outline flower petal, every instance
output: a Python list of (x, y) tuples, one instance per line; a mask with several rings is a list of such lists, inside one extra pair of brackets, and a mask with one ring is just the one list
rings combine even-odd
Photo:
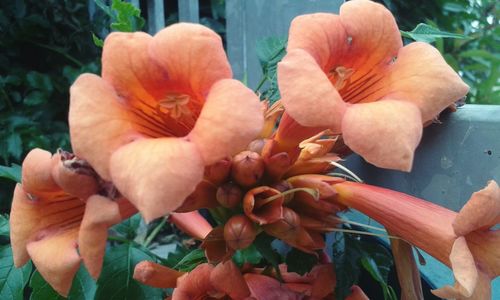
[(383, 100), (385, 101), (357, 104), (352, 106), (347, 110), (342, 123), (342, 128), (345, 144), (349, 146), (353, 151), (359, 154), (369, 162), (379, 167), (394, 169), (405, 171), (410, 171), (412, 167), (414, 151), (420, 141), (422, 133), (422, 123), (419, 109), (414, 105), (410, 103), (392, 100)]
[(203, 216), (197, 211), (190, 211), (192, 212), (180, 213), (171, 213), (169, 216), (169, 221), (174, 224), (181, 230), (188, 235), (197, 239), (202, 240), (208, 235), (213, 228)]
[(211, 86), (220, 79), (232, 77), (232, 72), (224, 50), (220, 36), (210, 29), (204, 26), (196, 24), (179, 23), (167, 27), (156, 34), (149, 48), (149, 52), (152, 58), (156, 60), (164, 69), (168, 75), (170, 80), (179, 88), (193, 94), (198, 100), (204, 100)]
[(460, 78), (456, 72), (448, 65), (437, 49), (426, 43), (416, 42), (408, 45), (400, 49), (395, 63), (391, 66), (389, 74), (390, 79), (390, 90), (388, 93), (388, 97), (412, 102), (419, 107), (422, 113), (422, 121), (426, 122), (433, 119), (443, 110), (448, 106), (466, 95), (469, 88)]
[(232, 260), (227, 260), (229, 261), (219, 263), (213, 270), (210, 275), (210, 282), (213, 287), (218, 291), (223, 292), (228, 295), (232, 299), (245, 299), (250, 296), (250, 291), (239, 269)]
[(168, 88), (166, 84), (168, 79), (168, 74), (149, 56), (148, 47), (153, 39), (149, 34), (142, 32), (136, 32), (132, 33), (124, 32), (112, 32), (105, 39), (102, 56), (102, 78), (112, 85), (119, 95), (124, 96), (128, 102), (134, 106), (139, 107), (149, 104), (153, 106), (156, 104), (156, 100), (164, 95)]
[(281, 100), (288, 114), (299, 123), (304, 126), (310, 126), (314, 127), (325, 126), (331, 127), (335, 132), (339, 132), (341, 119), (346, 109), (346, 105), (321, 68), (312, 56), (302, 49), (294, 49), (289, 51), (282, 61), (278, 65), (278, 81), (282, 98)]
[(54, 199), (48, 200), (44, 200), (30, 199), (19, 184), (17, 185), (14, 192), (10, 218), (11, 242), (15, 266), (19, 267), (25, 264), (29, 258), (26, 248), (27, 243), (37, 234), (42, 230), (48, 228), (55, 228), (70, 224), (78, 224), (82, 217), (85, 207), (85, 203), (77, 198), (62, 194)]
[(111, 177), (109, 173), (109, 161), (111, 154), (123, 145), (128, 143), (139, 137), (139, 134), (132, 122), (133, 117), (120, 102), (118, 97), (112, 87), (98, 76), (91, 74), (84, 74), (79, 77), (72, 86), (70, 90), (70, 101), (69, 120), (72, 148), (77, 156), (88, 161), (100, 176), (104, 179), (109, 181)]
[(93, 195), (87, 200), (86, 204), (85, 213), (80, 228), (78, 238), (79, 252), (90, 275), (96, 280), (101, 272), (108, 234), (109, 227), (120, 222), (121, 218), (118, 204), (105, 197), (97, 195)]
[(346, 300), (369, 300), (369, 298), (368, 298), (360, 287), (356, 285), (353, 285), (351, 288), (351, 294), (347, 296)]
[(459, 285), (463, 288), (463, 292), (464, 296), (469, 297), (472, 295), (476, 286), (478, 278), (478, 271), (475, 263), (474, 258), (467, 245), (467, 243), (464, 237), (458, 237), (454, 243), (450, 255), (451, 267), (452, 267), (454, 275)]
[(204, 170), (202, 161), (197, 148), (194, 144), (179, 138), (160, 138), (156, 139), (144, 139), (135, 141), (117, 150), (111, 157), (111, 176), (118, 190), (138, 208), (147, 222), (173, 211), (181, 205), (187, 197), (194, 191), (196, 186), (202, 179)]
[(325, 13), (317, 13), (298, 16), (292, 20), (290, 27), (288, 39), (287, 50), (289, 52), (294, 49), (302, 49), (308, 52), (315, 60), (322, 69), (327, 72), (343, 58), (348, 49), (349, 45), (344, 27), (338, 15)]
[(25, 191), (32, 194), (40, 194), (41, 197), (45, 193), (56, 192), (60, 190), (59, 186), (57, 185), (52, 176), (52, 154), (48, 151), (37, 148), (35, 148), (28, 153), (22, 164), (22, 184)]
[(78, 270), (81, 260), (76, 249), (78, 244), (76, 243), (78, 232), (78, 228), (71, 228), (73, 229), (53, 232), (49, 231), (39, 233), (34, 241), (28, 243), (27, 248), (29, 254), (38, 271), (47, 282), (60, 294), (67, 297), (72, 284), (73, 278)]
[(341, 59), (342, 65), (356, 70), (351, 79), (353, 81), (367, 73), (372, 71), (376, 65), (385, 65), (391, 61), (403, 44), (395, 19), (389, 10), (379, 3), (364, 0), (348, 1), (340, 7), (340, 18), (347, 34), (350, 39), (350, 46), (347, 55)]
[(480, 230), (487, 229), (500, 222), (500, 189), (498, 185), (495, 181), (490, 181), (485, 188), (473, 194), (470, 199), (462, 208), (453, 223), (454, 230), (457, 235), (462, 236), (476, 230)]
[(252, 140), (258, 137), (262, 129), (264, 120), (262, 107), (257, 96), (240, 82), (232, 79), (228, 79), (219, 81), (212, 86), (206, 102), (194, 128), (188, 136), (198, 147), (206, 165), (213, 164), (219, 160), (245, 149)]
[(209, 293), (214, 292), (214, 289), (209, 279), (212, 271), (214, 267), (208, 263), (204, 263), (199, 265), (189, 273), (182, 276), (178, 278), (177, 283), (177, 287), (174, 291), (172, 296), (172, 300), (204, 299)]

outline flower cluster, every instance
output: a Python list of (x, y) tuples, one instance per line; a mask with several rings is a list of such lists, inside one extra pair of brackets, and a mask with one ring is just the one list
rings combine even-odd
[[(336, 276), (330, 259), (324, 252), (325, 234), (335, 230), (341, 221), (336, 215), (347, 208), (356, 208), (386, 226), (390, 233), (426, 251), (453, 269), (457, 284), (432, 291), (438, 296), (462, 299), (486, 299), (490, 292), (489, 281), (500, 274), (499, 231), (490, 228), (500, 221), (500, 188), (493, 182), (472, 197), (459, 214), (407, 195), (328, 175), (345, 155), (355, 152), (377, 166), (407, 171), (411, 169), (414, 151), (420, 140), (423, 126), (435, 119), (441, 111), (466, 94), (469, 89), (432, 46), (422, 43), (412, 43), (404, 47), (394, 17), (382, 5), (366, 0), (353, 0), (342, 5), (339, 15), (321, 13), (296, 17), (291, 24), (286, 55), (278, 65), (278, 82), (282, 98), (275, 103), (261, 102), (255, 93), (234, 79), (219, 36), (205, 26), (183, 23), (170, 26), (153, 36), (143, 33), (111, 33), (104, 42), (101, 76), (82, 74), (71, 87), (69, 122), (73, 154), (61, 151), (54, 155), (39, 149), (31, 151), (23, 163), (23, 182), (15, 190), (11, 216), (11, 233), (15, 264), (20, 267), (31, 258), (43, 277), (62, 295), (67, 295), (73, 278), (82, 260), (94, 279), (100, 275), (109, 227), (139, 211), (147, 222), (165, 215), (182, 230), (200, 240), (208, 261), (188, 273), (145, 261), (136, 266), (134, 279), (154, 287), (175, 288), (171, 299), (215, 298), (254, 299), (330, 299), (334, 297)], [(239, 267), (231, 260), (235, 252), (249, 247), (259, 234), (266, 234), (318, 258), (318, 265), (303, 276), (288, 271), (285, 264), (273, 270), (248, 263)], [(207, 207), (218, 224), (214, 228), (197, 211)], [(367, 299), (359, 287), (353, 286), (349, 299)]]

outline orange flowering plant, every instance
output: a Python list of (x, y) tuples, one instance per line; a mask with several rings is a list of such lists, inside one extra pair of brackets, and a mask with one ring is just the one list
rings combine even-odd
[[(393, 248), (397, 272), (417, 272), (410, 246), (419, 247), (452, 269), (456, 284), (431, 291), (439, 297), (461, 299), (488, 299), (491, 295), (490, 281), (500, 274), (500, 232), (492, 227), (500, 221), (500, 187), (493, 181), (472, 197), (459, 213), (415, 197), (365, 184), (338, 162), (352, 151), (379, 167), (410, 171), (423, 126), (437, 118), (440, 112), (467, 94), (468, 87), (430, 44), (415, 42), (404, 46), (393, 16), (384, 6), (367, 0), (353, 0), (342, 5), (339, 15), (322, 13), (298, 16), (291, 23), (285, 57), (277, 64), (277, 85), (281, 95), (278, 101), (259, 101), (259, 96), (233, 77), (220, 37), (206, 26), (184, 23), (172, 25), (155, 34), (113, 32), (104, 40), (101, 75), (83, 74), (71, 86), (69, 119), (72, 153), (61, 150), (54, 154), (34, 148), (23, 161), (21, 182), (15, 188), (10, 219), (10, 236), (14, 265), (20, 268), (31, 259), (37, 270), (30, 282), (46, 281), (57, 294), (71, 297), (83, 293), (90, 298), (219, 299), (369, 299), (357, 284), (360, 268), (366, 269), (382, 287), (384, 299), (397, 299), (394, 289), (386, 283), (392, 256), (384, 247), (364, 248), (367, 242), (356, 237), (365, 233), (340, 216), (350, 208), (361, 211), (386, 227), (390, 238), (410, 247), (410, 253)], [(423, 300), (421, 287), (410, 279), (399, 278), (405, 300), (409, 292)], [(344, 239), (329, 254), (332, 233)], [(47, 289), (34, 288), (36, 293), (47, 295)], [(165, 234), (182, 232), (182, 238)], [(335, 173), (337, 168), (347, 174)]]

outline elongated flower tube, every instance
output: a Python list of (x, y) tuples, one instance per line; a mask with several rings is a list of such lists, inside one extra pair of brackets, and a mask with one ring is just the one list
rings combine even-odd
[[(47, 151), (35, 148), (25, 158), (22, 168), (22, 184), (15, 187), (10, 218), (11, 240), (15, 267), (21, 267), (31, 258), (37, 269), (47, 282), (60, 294), (66, 296), (71, 286), (73, 278), (79, 267), (82, 259), (92, 278), (97, 278), (101, 270), (109, 227), (132, 215), (138, 211), (125, 199), (114, 200), (98, 194), (95, 187), (97, 178), (90, 176), (84, 168), (84, 162), (71, 158), (75, 164), (65, 165), (60, 153), (53, 156)], [(88, 195), (93, 189), (97, 194)], [(80, 183), (80, 190), (74, 189)], [(83, 194), (88, 198), (80, 198)]]
[(349, 182), (344, 182), (333, 185), (338, 194), (336, 200), (343, 204), (363, 212), (383, 225), (393, 234), (420, 248), (453, 269), (456, 282), (454, 287), (449, 286), (433, 291), (437, 295), (441, 297), (464, 299), (491, 299), (490, 280), (500, 275), (500, 231), (489, 229), (498, 222), (500, 195), (500, 190), (497, 184), (492, 180), (485, 189), (475, 193), (461, 211), (457, 213), (437, 205), (405, 194), (364, 184)]
[(373, 164), (380, 167), (409, 171), (412, 166), (414, 151), (422, 136), (422, 125), (431, 121), (444, 109), (468, 93), (468, 87), (445, 61), (438, 50), (426, 43), (416, 42), (403, 47), (401, 36), (392, 13), (380, 4), (365, 0), (353, 0), (345, 3), (341, 6), (339, 15), (320, 13), (298, 16), (292, 21), (288, 37), (287, 54), (278, 65), (278, 83), (286, 113), (300, 124), (309, 127), (328, 127), (335, 133), (342, 134), (347, 146)]
[(90, 74), (81, 75), (72, 86), (69, 119), (71, 142), (76, 155), (88, 161), (104, 180), (112, 181), (121, 193), (137, 207), (147, 222), (178, 209), (203, 178), (205, 168), (244, 149), (251, 141), (259, 136), (263, 125), (263, 112), (258, 97), (241, 83), (232, 79), (232, 73), (219, 35), (202, 25), (179, 23), (161, 30), (154, 37), (142, 32), (128, 33), (111, 33), (104, 42), (102, 61), (102, 77)]

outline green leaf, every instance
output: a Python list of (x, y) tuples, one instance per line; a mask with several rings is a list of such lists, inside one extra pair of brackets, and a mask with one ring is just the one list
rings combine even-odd
[[(67, 299), (71, 300), (90, 300), (94, 299), (97, 286), (94, 280), (90, 276), (84, 266), (82, 264), (75, 276)], [(66, 299), (57, 293), (43, 278), (38, 271), (35, 271), (32, 276), (30, 282), (30, 286), (32, 289), (30, 300), (42, 300), (46, 299), (57, 300), (61, 300)]]
[(7, 137), (7, 152), (12, 156), (18, 160), (19, 160), (22, 153), (22, 141), (20, 135), (17, 133), (13, 133)]
[(103, 48), (104, 44), (104, 41), (98, 37), (93, 33), (92, 34), (92, 39), (95, 45), (100, 48)]
[(45, 94), (44, 93), (37, 90), (36, 90), (29, 93), (28, 94), (23, 100), (23, 103), (28, 106), (34, 106), (39, 105), (43, 103), (47, 102), (47, 98)]
[(0, 215), (0, 236), (9, 236), (10, 234), (10, 229), (8, 215)]
[(361, 257), (360, 253), (355, 246), (356, 241), (347, 234), (337, 233), (335, 234), (336, 240), (333, 245), (333, 251), (332, 258), (336, 275), (336, 282), (335, 293), (336, 299), (341, 300), (346, 298), (351, 292), (350, 290), (352, 286), (358, 282), (360, 271), (359, 263), (358, 262)]
[(114, 20), (115, 22), (111, 24), (111, 28), (114, 30), (126, 32), (131, 32), (140, 30), (145, 25), (145, 21), (140, 15), (141, 12), (139, 8), (135, 7), (133, 4), (119, 0), (113, 0), (111, 7), (116, 16)]
[(286, 48), (287, 40), (284, 38), (267, 38), (257, 41), (256, 52), (262, 67), (263, 77), (256, 89), (259, 92), (266, 82), (268, 82), (267, 89), (261, 92), (261, 99), (265, 99), (269, 100), (271, 104), (280, 99), (280, 94), (277, 82), (277, 65), (282, 59), (286, 53)]
[(188, 272), (192, 270), (198, 265), (207, 261), (205, 255), (204, 250), (202, 249), (195, 249), (182, 258), (173, 268), (179, 270), (179, 271)]
[(309, 272), (318, 262), (318, 257), (312, 254), (306, 253), (295, 248), (291, 248), (293, 249), (287, 253), (286, 257), (285, 262), (287, 266), (287, 270), (290, 272), (295, 272), (299, 274), (299, 275), (303, 275)]
[(24, 299), (23, 294), (24, 288), (28, 282), (31, 273), (32, 267), (31, 262), (27, 263), (26, 265), (21, 268), (15, 268), (13, 263), (12, 250), (10, 245), (4, 245), (0, 247), (0, 299), (5, 300), (20, 300)]
[(30, 88), (37, 89), (43, 91), (49, 92), (49, 93), (53, 91), (53, 87), (51, 77), (48, 75), (43, 74), (35, 71), (31, 71), (26, 75), (26, 79), (30, 87)]
[(467, 36), (460, 34), (453, 33), (442, 31), (434, 27), (423, 23), (419, 23), (411, 32), (405, 31), (401, 31), (402, 36), (418, 41), (429, 43), (433, 42), (438, 38), (445, 38), (466, 39), (470, 39)]
[(245, 263), (249, 263), (254, 265), (259, 264), (262, 259), (262, 256), (255, 246), (253, 244), (248, 247), (244, 249), (238, 250), (237, 250), (233, 256), (233, 259), (238, 266), (242, 266)]
[(21, 170), (22, 170), (21, 166), (14, 164), (13, 163), (11, 167), (4, 166), (0, 166), (0, 176), (1, 178), (5, 178), (21, 183)]
[(135, 214), (135, 215), (112, 227), (111, 230), (115, 231), (117, 234), (127, 239), (128, 240), (132, 240), (136, 237), (137, 233), (141, 220), (141, 218), (140, 214)]
[(281, 261), (281, 258), (278, 252), (274, 250), (271, 244), (275, 238), (269, 235), (262, 231), (256, 238), (253, 244), (254, 244), (256, 248), (265, 260), (272, 265), (275, 269), (277, 273), (279, 278), (281, 278), (281, 274), (279, 269), (279, 265)]
[(162, 263), (167, 266), (171, 268), (173, 268), (190, 252), (187, 248), (176, 245), (176, 247), (174, 251), (169, 253), (167, 257)]
[(162, 290), (143, 285), (136, 281), (132, 278), (134, 270), (136, 264), (144, 260), (155, 261), (155, 259), (139, 248), (130, 243), (126, 243), (112, 248), (106, 254), (103, 265), (103, 269), (97, 283), (97, 290), (95, 296), (96, 300), (146, 299), (162, 299)]

